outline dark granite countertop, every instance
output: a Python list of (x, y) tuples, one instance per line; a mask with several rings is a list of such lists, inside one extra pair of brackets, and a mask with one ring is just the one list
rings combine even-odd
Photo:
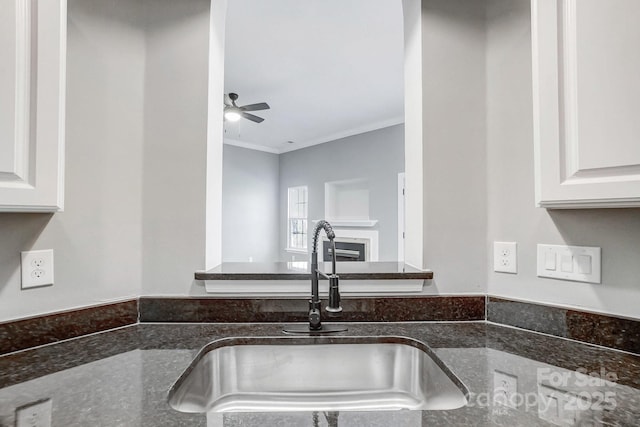
[[(580, 425), (585, 426), (636, 426), (640, 417), (640, 356), (482, 322), (403, 322), (399, 323), (349, 323), (346, 336), (396, 335), (415, 338), (427, 344), (470, 390), (469, 405), (450, 411), (410, 411), (340, 412), (338, 426), (492, 426)], [(168, 389), (189, 364), (199, 349), (213, 340), (233, 336), (281, 336), (282, 324), (141, 324), (15, 353), (0, 357), (0, 426), (14, 426), (16, 408), (45, 399), (52, 399), (52, 426), (315, 426), (328, 426), (325, 417), (321, 413), (317, 425), (312, 412), (271, 413), (231, 413), (210, 415), (178, 413), (169, 407), (166, 400)], [(508, 407), (493, 401), (494, 391), (501, 386), (496, 375), (517, 379), (517, 408)], [(558, 396), (577, 396), (572, 405), (560, 409), (553, 405), (546, 415), (536, 395), (541, 389), (552, 390)], [(576, 372), (596, 373), (610, 382), (583, 376)], [(553, 410), (557, 415), (554, 421), (545, 420)]]
[[(200, 280), (310, 280), (310, 269), (309, 262), (302, 262), (275, 262), (269, 263), (255, 262), (226, 262), (210, 270), (195, 273), (195, 279)], [(337, 272), (341, 279), (350, 280), (362, 280), (415, 279), (433, 279), (433, 272), (429, 270), (424, 271), (403, 263), (393, 262), (337, 262)], [(319, 269), (324, 272), (331, 273), (331, 263), (320, 262)]]

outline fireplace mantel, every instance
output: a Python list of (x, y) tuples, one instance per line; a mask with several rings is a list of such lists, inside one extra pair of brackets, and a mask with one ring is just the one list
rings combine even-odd
[[(378, 222), (378, 220), (362, 219), (363, 220), (347, 219), (325, 219), (334, 227), (371, 227), (375, 226)], [(314, 224), (321, 220), (311, 220)]]

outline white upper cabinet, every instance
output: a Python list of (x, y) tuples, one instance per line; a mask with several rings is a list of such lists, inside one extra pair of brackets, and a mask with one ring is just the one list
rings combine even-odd
[(35, 211), (57, 211), (63, 209), (64, 171), (64, 133), (66, 38), (66, 0), (0, 0), (0, 211), (24, 212)]
[(538, 206), (549, 208), (623, 207), (640, 206), (640, 0), (532, 0), (534, 131), (536, 179), (536, 202)]

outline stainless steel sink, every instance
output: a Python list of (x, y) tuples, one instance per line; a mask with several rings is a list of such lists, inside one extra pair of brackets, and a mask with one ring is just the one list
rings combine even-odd
[(168, 399), (171, 406), (178, 411), (194, 413), (214, 412), (355, 411), (388, 410), (441, 410), (458, 408), (467, 404), (468, 390), (424, 343), (405, 337), (386, 336), (382, 337), (293, 337), (232, 338), (215, 341), (204, 347), (170, 390)]

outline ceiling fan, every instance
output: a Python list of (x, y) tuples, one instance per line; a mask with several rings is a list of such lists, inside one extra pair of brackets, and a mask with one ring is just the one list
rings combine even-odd
[(267, 103), (259, 103), (242, 106), (237, 106), (236, 101), (239, 96), (235, 93), (230, 93), (225, 96), (225, 101), (224, 116), (226, 120), (234, 122), (239, 120), (241, 117), (260, 124), (264, 119), (247, 112), (271, 109)]

